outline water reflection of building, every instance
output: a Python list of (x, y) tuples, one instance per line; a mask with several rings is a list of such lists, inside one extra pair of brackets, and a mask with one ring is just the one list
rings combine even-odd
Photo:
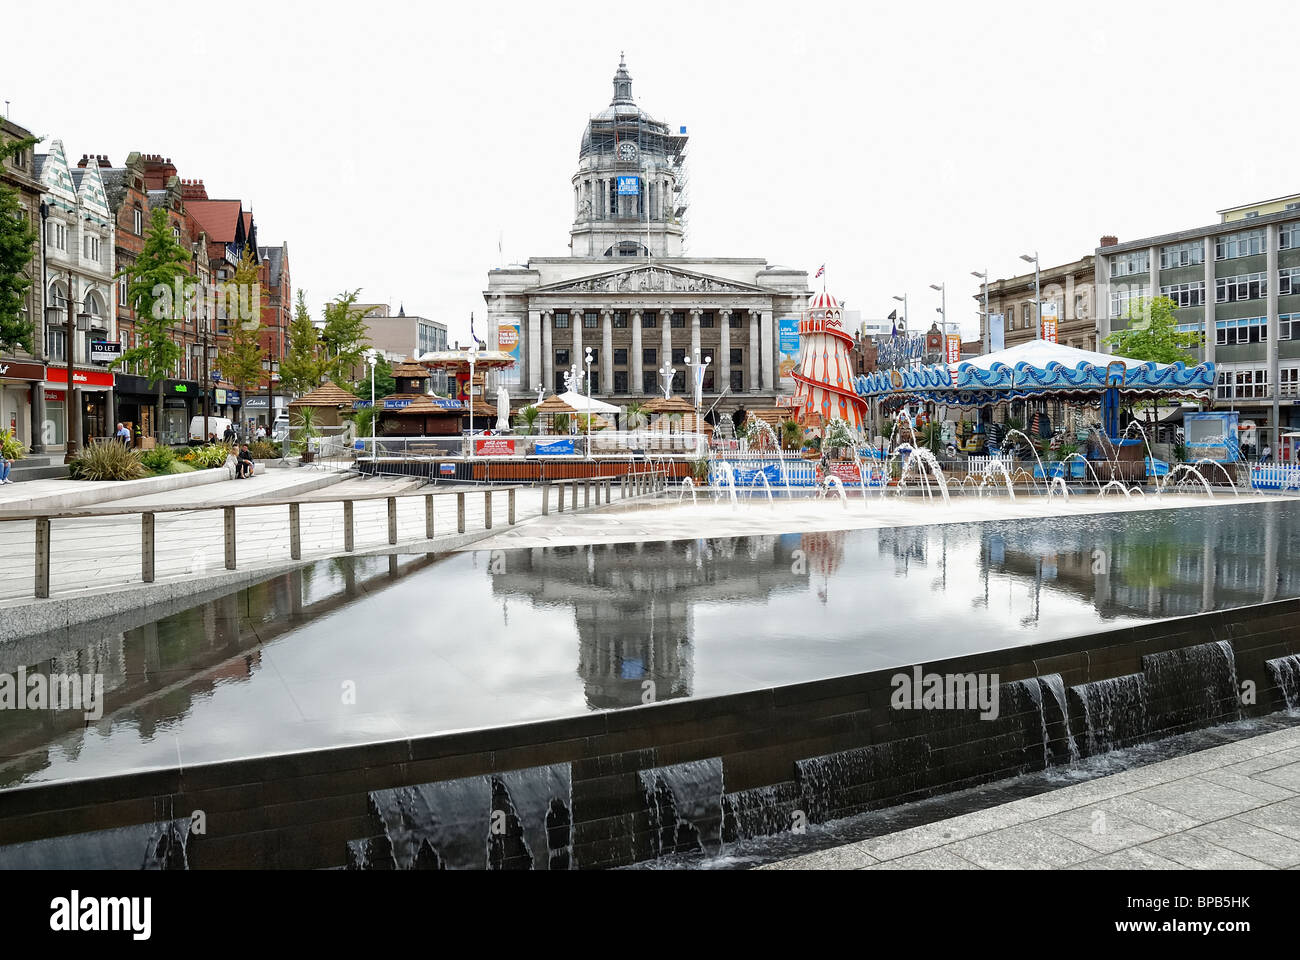
[(981, 565), (984, 570), (1017, 578), (1088, 600), (1102, 617), (1174, 617), (1300, 595), (1300, 568), (1277, 560), (1300, 546), (1300, 517), (1284, 503), (1253, 503), (1198, 511), (1166, 510), (1150, 512), (1133, 524), (1091, 524), (1072, 528), (1048, 521), (1030, 525), (1007, 525), (981, 528)]
[(627, 707), (646, 702), (691, 696), (693, 679), (692, 646), (696, 638), (693, 611), (698, 603), (761, 601), (782, 588), (807, 585), (806, 575), (794, 572), (799, 563), (794, 551), (805, 548), (801, 537), (758, 536), (695, 541), (645, 542), (521, 549), (504, 553), (490, 566), (494, 595), (526, 598), (535, 605), (565, 606), (573, 609), (579, 645), (578, 668), (589, 707), (596, 709)]

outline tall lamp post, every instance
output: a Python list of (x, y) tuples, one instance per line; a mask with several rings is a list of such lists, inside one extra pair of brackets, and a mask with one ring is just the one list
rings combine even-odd
[[(275, 382), (281, 362), (279, 358), (267, 357), (262, 360), (262, 369), (267, 374), (268, 410), (268, 417), (273, 431), (276, 419), (275, 408)], [(241, 397), (241, 403), (245, 401)]]
[(946, 282), (938, 284), (930, 284), (931, 289), (941, 293), (941, 306), (937, 310), (941, 315), (941, 324), (943, 332), (946, 336), (947, 332), (946, 319)]
[[(75, 277), (69, 273), (66, 300), (66, 333), (65, 337), (66, 369), (65, 419), (66, 425), (65, 463), (70, 463), (77, 455), (77, 435), (80, 429), (79, 413), (74, 393), (74, 366), (75, 344), (74, 331), (83, 332), (89, 329), (89, 315), (82, 311), (74, 316), (73, 308), (75, 302), (73, 288)], [(58, 306), (47, 309), (47, 315), (55, 318), (53, 322), (58, 323)]]
[(371, 444), (371, 454), (372, 458), (376, 456), (376, 443), (375, 445), (377, 416), (376, 404), (375, 375), (378, 356), (376, 350), (372, 349), (366, 352), (365, 358), (370, 368), (371, 390), (371, 425), (372, 429)]
[(661, 379), (662, 388), (666, 400), (671, 398), (672, 382), (676, 372), (670, 363), (670, 359), (665, 359), (665, 362), (658, 372)]
[(475, 454), (474, 449), (473, 406), (474, 402), (475, 370), (477, 358), (477, 341), (471, 343), (467, 351), (470, 374), (468, 385), (468, 398), (470, 415), (469, 420), (469, 438), (470, 458), (473, 459)]
[(593, 354), (591, 346), (585, 349), (586, 383), (587, 413), (586, 418), (586, 451), (587, 459), (591, 459), (591, 403), (592, 397), (591, 368), (593, 360)]
[(1035, 271), (1035, 316), (1036, 328), (1035, 339), (1042, 339), (1041, 316), (1041, 293), (1039, 259), (1038, 253), (1036, 250), (1032, 256), (1027, 254), (1020, 257), (1023, 261), (1034, 264)]
[(982, 349), (985, 354), (990, 353), (991, 335), (989, 328), (989, 289), (988, 268), (983, 272), (971, 271), (971, 275), (982, 280), (983, 296)]

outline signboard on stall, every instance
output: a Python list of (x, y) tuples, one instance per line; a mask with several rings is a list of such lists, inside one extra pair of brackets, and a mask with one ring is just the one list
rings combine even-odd
[(474, 439), (475, 456), (514, 456), (516, 451), (516, 438), (502, 437), (480, 437)]
[(558, 456), (575, 454), (575, 440), (571, 437), (551, 439), (537, 439), (534, 444), (534, 454), (540, 456)]
[(838, 462), (830, 464), (829, 475), (837, 477), (844, 483), (860, 484), (861, 480), (861, 474), (857, 463)]
[(1054, 343), (1058, 342), (1059, 307), (1055, 301), (1041, 303), (1041, 336), (1044, 341)]
[(799, 321), (797, 317), (783, 317), (778, 319), (778, 342), (780, 386), (785, 387), (793, 387), (794, 381), (793, 374), (799, 360)]
[(953, 334), (946, 335), (946, 353), (947, 363), (955, 365), (961, 363), (961, 335)]

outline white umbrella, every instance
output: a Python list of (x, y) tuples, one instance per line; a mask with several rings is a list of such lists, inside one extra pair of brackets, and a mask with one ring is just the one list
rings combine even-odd
[(497, 420), (496, 429), (500, 432), (504, 432), (510, 430), (510, 404), (508, 388), (504, 385), (498, 387), (497, 406)]

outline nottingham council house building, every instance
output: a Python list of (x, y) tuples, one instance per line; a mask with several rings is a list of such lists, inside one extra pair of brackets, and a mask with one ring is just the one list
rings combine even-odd
[(499, 349), (515, 353), (519, 361), (506, 380), (514, 396), (565, 391), (564, 372), (577, 363), (585, 377), (585, 348), (592, 348), (592, 395), (619, 405), (661, 395), (660, 369), (673, 368), (674, 394), (688, 394), (686, 358), (713, 357), (702, 382), (706, 409), (721, 397), (716, 411), (773, 406), (776, 395), (791, 392), (794, 383), (781, 380), (795, 359), (780, 352), (778, 331), (786, 331), (786, 349), (810, 295), (806, 271), (782, 268), (754, 258), (703, 258), (683, 256), (686, 131), (649, 117), (634, 104), (628, 69), (621, 61), (613, 80), (614, 96), (609, 106), (589, 120), (581, 140), (577, 170), (572, 179), (574, 220), (570, 232), (570, 256), (531, 258), (528, 263), (489, 271), (486, 298), (491, 333)]

